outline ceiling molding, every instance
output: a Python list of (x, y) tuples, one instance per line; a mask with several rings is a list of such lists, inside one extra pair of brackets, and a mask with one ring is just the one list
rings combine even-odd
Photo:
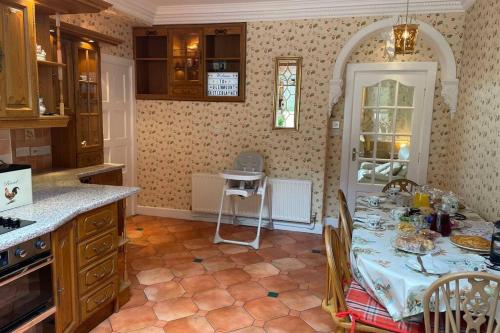
[(112, 4), (114, 8), (129, 15), (136, 17), (148, 23), (153, 24), (154, 22), (156, 11), (156, 6), (148, 0), (137, 1), (133, 0), (108, 0), (106, 1)]
[(462, 1), (462, 5), (464, 8), (464, 10), (468, 10), (475, 2), (475, 0), (460, 0)]
[[(154, 24), (174, 24), (249, 21), (261, 21), (318, 18), (362, 16), (384, 16), (402, 14), (406, 9), (406, 0), (313, 0), (309, 1), (297, 0), (268, 0), (229, 3), (203, 4), (168, 5), (155, 6), (153, 2), (149, 0), (138, 1), (130, 0), (111, 0), (115, 8)], [(431, 13), (464, 12), (475, 0), (411, 0), (410, 11), (414, 13)]]

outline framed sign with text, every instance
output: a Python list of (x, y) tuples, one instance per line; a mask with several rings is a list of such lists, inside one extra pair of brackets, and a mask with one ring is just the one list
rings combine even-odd
[(239, 86), (238, 88), (239, 80), (239, 76), (238, 72), (208, 72), (207, 91), (207, 96), (217, 96), (221, 97), (228, 96), (238, 96)]

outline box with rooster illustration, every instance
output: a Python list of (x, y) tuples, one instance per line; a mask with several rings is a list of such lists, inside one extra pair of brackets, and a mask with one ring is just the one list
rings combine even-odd
[(0, 184), (2, 187), (0, 195), (0, 211), (4, 211), (33, 203), (32, 188), (32, 171), (30, 165), (6, 164), (0, 164)]

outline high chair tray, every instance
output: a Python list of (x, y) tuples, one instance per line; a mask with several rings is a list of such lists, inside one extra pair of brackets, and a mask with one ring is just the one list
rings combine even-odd
[(219, 174), (222, 178), (229, 180), (248, 181), (253, 181), (262, 179), (264, 177), (264, 173), (262, 172), (252, 172), (248, 171), (232, 170), (226, 170)]

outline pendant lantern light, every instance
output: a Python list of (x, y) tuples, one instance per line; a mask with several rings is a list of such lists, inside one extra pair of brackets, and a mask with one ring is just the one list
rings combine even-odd
[(395, 39), (395, 53), (404, 55), (405, 54), (413, 54), (415, 50), (415, 47), (418, 34), (419, 25), (415, 23), (415, 17), (409, 17), (409, 4), (410, 0), (407, 0), (406, 15), (405, 17), (399, 16), (397, 24), (393, 26), (393, 30)]

